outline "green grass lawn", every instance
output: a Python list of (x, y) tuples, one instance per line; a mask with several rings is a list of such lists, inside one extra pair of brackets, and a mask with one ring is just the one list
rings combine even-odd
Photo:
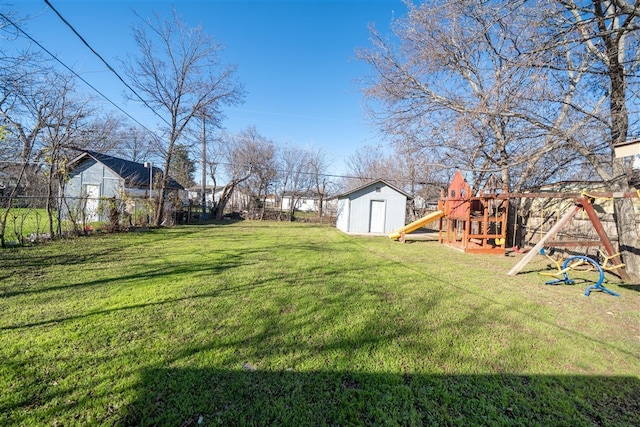
[[(30, 235), (35, 234), (49, 233), (49, 218), (45, 209), (27, 208), (11, 208), (7, 220), (5, 228), (5, 237), (6, 241), (20, 241), (23, 239), (28, 239)], [(7, 209), (0, 209), (0, 215), (4, 215)]]
[(103, 235), (0, 251), (0, 425), (408, 425), (639, 426), (640, 418), (640, 287), (635, 283), (621, 285), (613, 279), (607, 286), (621, 294), (619, 299), (597, 291), (584, 298), (585, 283), (572, 286), (544, 286), (546, 278), (538, 274), (547, 264), (541, 256), (514, 278), (506, 275), (518, 258), (464, 254), (430, 241), (401, 244), (385, 238), (350, 237), (322, 225), (244, 221), (232, 224), (183, 226), (142, 233)]

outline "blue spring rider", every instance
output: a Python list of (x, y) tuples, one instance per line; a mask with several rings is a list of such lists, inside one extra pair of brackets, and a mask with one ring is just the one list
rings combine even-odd
[[(591, 291), (601, 291), (617, 297), (621, 295), (603, 286), (604, 278), (604, 272), (599, 263), (595, 260), (586, 256), (573, 256), (566, 259), (563, 263), (560, 270), (563, 277), (546, 282), (547, 285), (555, 285), (563, 283), (566, 284), (571, 285), (575, 284), (575, 281), (568, 277), (568, 271), (575, 267), (582, 265), (589, 264), (595, 268), (599, 274), (599, 278), (596, 284), (588, 287), (585, 291), (584, 295), (589, 296)], [(541, 249), (541, 253), (544, 254), (544, 249)]]

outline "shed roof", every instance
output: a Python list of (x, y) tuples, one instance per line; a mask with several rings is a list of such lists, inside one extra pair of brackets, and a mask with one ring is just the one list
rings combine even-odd
[[(135, 162), (88, 150), (77, 150), (83, 153), (71, 161), (70, 165), (71, 169), (87, 158), (91, 158), (107, 167), (119, 176), (123, 178), (127, 187), (150, 188), (150, 183), (151, 175), (149, 169), (144, 166), (144, 164)], [(168, 179), (167, 188), (173, 189), (184, 190), (183, 186), (169, 176)], [(153, 176), (162, 179), (164, 173), (161, 169), (153, 166)]]
[(406, 192), (390, 184), (386, 181), (382, 179), (377, 179), (350, 190), (341, 194), (335, 196), (334, 198), (342, 198), (366, 188), (370, 186), (373, 186), (377, 184), (383, 184), (389, 187), (399, 193), (405, 196), (409, 199), (414, 198)]

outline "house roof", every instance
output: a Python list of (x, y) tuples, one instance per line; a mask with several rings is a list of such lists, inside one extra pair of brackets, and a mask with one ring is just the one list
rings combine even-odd
[(406, 192), (390, 184), (386, 181), (382, 179), (378, 179), (365, 184), (333, 197), (331, 198), (338, 198), (345, 197), (349, 195), (371, 186), (378, 184), (382, 184), (387, 186), (399, 193), (405, 196), (409, 199), (412, 199), (412, 196)]
[[(151, 177), (150, 170), (144, 166), (144, 164), (135, 162), (88, 150), (77, 150), (83, 153), (70, 163), (71, 169), (87, 158), (91, 158), (113, 171), (114, 173), (123, 178), (127, 187), (150, 188), (150, 181)], [(183, 190), (183, 186), (169, 176), (167, 188)], [(157, 179), (162, 179), (163, 173), (162, 169), (155, 167), (152, 167), (154, 181)]]

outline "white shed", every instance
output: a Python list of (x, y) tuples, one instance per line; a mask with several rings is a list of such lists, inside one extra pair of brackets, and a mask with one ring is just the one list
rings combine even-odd
[(379, 179), (337, 196), (338, 202), (338, 208), (336, 222), (336, 227), (343, 232), (351, 234), (387, 234), (405, 226), (406, 203), (410, 195), (384, 181)]

